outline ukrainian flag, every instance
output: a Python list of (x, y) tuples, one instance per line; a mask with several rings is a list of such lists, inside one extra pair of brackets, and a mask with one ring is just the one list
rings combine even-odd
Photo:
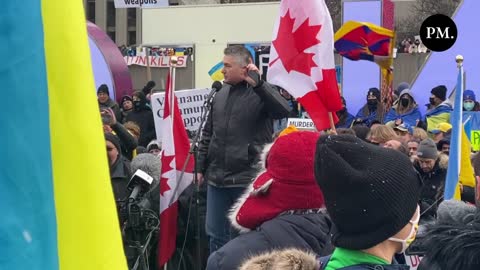
[(4, 101), (0, 110), (0, 137), (3, 143), (0, 158), (0, 190), (2, 219), (0, 223), (0, 269), (16, 270), (97, 269), (127, 269), (109, 176), (105, 145), (96, 97), (88, 44), (84, 11), (81, 0), (26, 0), (22, 1), (3, 1), (0, 11), (0, 48), (4, 55), (0, 69), (0, 80), (2, 84)]
[(444, 197), (445, 200), (456, 199), (461, 200), (460, 185), (475, 187), (474, 171), (472, 166), (470, 157), (471, 153), (471, 146), (465, 131), (463, 123), (462, 105), (464, 86), (464, 79), (463, 66), (460, 65), (457, 79), (457, 83), (455, 93), (454, 109), (451, 115), (452, 132), (451, 139), (449, 160), (445, 186)]
[(217, 81), (223, 81), (224, 77), (222, 70), (224, 66), (223, 61), (221, 61), (213, 67), (212, 67), (208, 73), (212, 80)]

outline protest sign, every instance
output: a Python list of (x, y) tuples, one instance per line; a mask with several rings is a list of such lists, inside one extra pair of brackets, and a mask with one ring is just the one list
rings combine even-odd
[(311, 119), (295, 118), (289, 118), (287, 124), (287, 126), (293, 125), (294, 126), (298, 129), (303, 130), (311, 130), (316, 131), (316, 128), (312, 120)]
[[(175, 95), (177, 99), (179, 105), (179, 109), (181, 113), (186, 129), (192, 132), (196, 131), (200, 124), (201, 120), (201, 116), (204, 109), (203, 106), (205, 99), (208, 95), (211, 89), (204, 88), (202, 89), (195, 89), (175, 91)], [(161, 135), (162, 124), (165, 93), (156, 93), (152, 95), (151, 101), (154, 118), (156, 132), (157, 138), (161, 138), (160, 133)]]
[[(170, 64), (170, 56), (149, 56), (148, 60), (151, 68), (169, 68)], [(128, 66), (132, 65), (147, 66), (147, 57), (145, 56), (124, 56), (125, 61)], [(179, 68), (183, 68), (187, 67), (187, 62), (188, 56), (176, 56), (177, 58), (177, 63), (176, 67)]]
[(169, 1), (167, 0), (115, 0), (114, 2), (115, 8), (152, 8), (165, 7), (169, 6)]

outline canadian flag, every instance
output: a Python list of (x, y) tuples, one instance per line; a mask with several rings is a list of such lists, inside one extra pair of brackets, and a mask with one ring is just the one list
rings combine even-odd
[(160, 225), (158, 255), (158, 265), (163, 266), (172, 256), (176, 248), (178, 197), (193, 181), (194, 159), (190, 157), (184, 173), (182, 179), (180, 179), (182, 169), (187, 158), (190, 147), (189, 141), (179, 108), (177, 100), (173, 91), (174, 88), (170, 72), (167, 78), (163, 121), (162, 126), (162, 145), (161, 164), (162, 162), (160, 185)]
[(328, 112), (332, 112), (335, 124), (338, 120), (335, 112), (343, 108), (336, 78), (334, 59), (334, 35), (331, 17), (324, 0), (282, 0), (280, 6), (280, 16), (275, 26), (270, 54), (270, 61), (267, 76), (268, 81), (283, 88), (296, 98), (309, 114), (318, 130), (328, 129), (330, 125)]

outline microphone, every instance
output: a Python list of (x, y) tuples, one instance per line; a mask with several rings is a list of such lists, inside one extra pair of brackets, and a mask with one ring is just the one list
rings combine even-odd
[(139, 193), (148, 190), (153, 181), (153, 177), (148, 174), (142, 170), (138, 169), (131, 178), (127, 186), (128, 191), (129, 190), (133, 190), (129, 198), (135, 200)]
[(142, 195), (141, 192), (146, 194), (136, 203), (141, 207), (145, 209), (150, 209), (159, 214), (160, 196), (159, 185), (161, 170), (161, 162), (159, 156), (148, 153), (138, 154), (132, 161), (131, 164), (131, 171), (134, 172), (140, 170), (146, 173), (153, 178), (153, 182), (148, 189), (142, 189), (139, 194), (137, 191), (137, 196)]
[(221, 82), (217, 81), (215, 81), (212, 85), (212, 89), (211, 91), (205, 100), (205, 104), (211, 103), (210, 102), (210, 101), (213, 97), (215, 93), (219, 91), (223, 86)]
[(223, 86), (223, 84), (219, 81), (215, 81), (212, 85), (212, 89), (216, 89), (214, 90), (219, 91)]

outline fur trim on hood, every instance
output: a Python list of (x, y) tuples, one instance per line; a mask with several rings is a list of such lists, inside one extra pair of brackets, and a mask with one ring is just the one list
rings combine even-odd
[(296, 249), (287, 249), (282, 251), (278, 250), (256, 256), (249, 259), (240, 267), (240, 270), (317, 270), (320, 266), (318, 261), (313, 253), (303, 251)]
[(250, 195), (254, 188), (253, 187), (253, 183), (251, 183), (246, 189), (245, 191), (239, 198), (235, 203), (229, 212), (228, 217), (230, 221), (232, 226), (237, 229), (241, 233), (245, 233), (251, 231), (250, 229), (242, 226), (237, 222), (236, 218), (241, 207), (245, 202), (246, 200)]
[(439, 166), (441, 169), (445, 169), (446, 170), (448, 168), (449, 156), (445, 154), (440, 152), (439, 155), (438, 160)]
[[(250, 231), (250, 229), (242, 226), (237, 222), (236, 218), (239, 211), (241, 207), (254, 189), (253, 186), (253, 181), (245, 190), (244, 192), (237, 200), (230, 210), (228, 216), (229, 220), (233, 227), (240, 231), (240, 233), (245, 233)], [(265, 145), (260, 156), (260, 160), (259, 164), (260, 170), (256, 177), (262, 174), (266, 169), (265, 165), (268, 154), (270, 150), (274, 143), (272, 143)]]
[(260, 172), (250, 184), (244, 193), (237, 201), (229, 213), (229, 220), (233, 226), (243, 233), (256, 229), (264, 222), (272, 219), (288, 210), (308, 210), (324, 208), (324, 200), (322, 192), (315, 181), (314, 170), (315, 145), (320, 135), (318, 132), (298, 131), (281, 136), (272, 144), (265, 146), (261, 155)]

